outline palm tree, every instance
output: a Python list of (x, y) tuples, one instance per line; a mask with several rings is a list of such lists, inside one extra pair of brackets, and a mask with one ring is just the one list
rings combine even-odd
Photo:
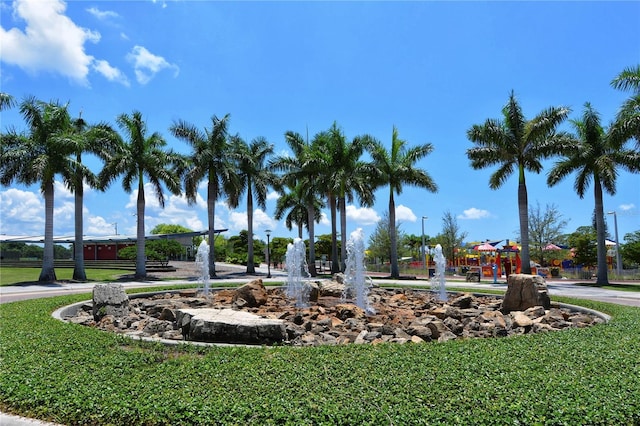
[(15, 102), (12, 96), (6, 93), (0, 92), (0, 111), (1, 111), (5, 109), (13, 107), (15, 104)]
[(374, 180), (377, 187), (389, 185), (389, 231), (391, 247), (391, 278), (399, 278), (398, 257), (397, 249), (398, 245), (397, 237), (394, 193), (400, 195), (404, 184), (426, 189), (431, 192), (437, 192), (437, 186), (431, 177), (425, 170), (415, 167), (416, 163), (433, 151), (433, 144), (427, 143), (413, 147), (408, 147), (407, 142), (399, 138), (397, 128), (393, 126), (391, 145), (389, 152), (378, 140), (371, 140), (368, 147), (372, 160), (373, 171), (375, 169)]
[(195, 204), (198, 186), (200, 182), (206, 179), (207, 183), (207, 198), (208, 238), (210, 247), (209, 258), (209, 270), (211, 279), (216, 277), (215, 262), (215, 204), (221, 195), (237, 192), (238, 183), (234, 168), (229, 156), (228, 127), (230, 115), (226, 114), (223, 118), (212, 116), (212, 128), (201, 131), (191, 124), (181, 120), (176, 122), (171, 126), (170, 130), (173, 135), (191, 145), (192, 151), (189, 157), (189, 167), (184, 177), (186, 197), (190, 204)]
[(253, 242), (253, 224), (254, 194), (258, 206), (265, 210), (268, 187), (275, 184), (276, 176), (267, 166), (267, 160), (273, 153), (273, 145), (268, 143), (266, 139), (262, 137), (254, 138), (249, 145), (237, 135), (231, 138), (232, 151), (237, 169), (240, 186), (239, 185), (231, 200), (231, 207), (237, 206), (237, 201), (246, 190), (247, 200), (248, 241), (247, 274), (255, 274)]
[(344, 270), (346, 263), (347, 230), (346, 217), (346, 202), (353, 202), (355, 198), (359, 199), (361, 205), (369, 207), (374, 203), (374, 193), (370, 178), (371, 174), (370, 164), (360, 160), (366, 146), (374, 139), (367, 135), (355, 137), (351, 142), (347, 142), (346, 137), (335, 122), (329, 130), (329, 145), (326, 151), (331, 154), (330, 167), (324, 170), (330, 171), (328, 178), (332, 192), (337, 196), (337, 208), (340, 213), (341, 252), (340, 259), (341, 270)]
[(75, 161), (71, 164), (72, 169), (65, 172), (70, 177), (65, 180), (66, 185), (74, 194), (74, 206), (75, 210), (74, 219), (75, 234), (74, 243), (74, 264), (73, 279), (79, 281), (86, 281), (83, 247), (83, 203), (84, 183), (95, 189), (100, 189), (98, 176), (82, 164), (82, 153), (93, 153), (104, 160), (117, 145), (117, 136), (111, 127), (106, 124), (101, 124), (89, 126), (81, 116), (72, 121), (73, 127), (67, 138), (70, 146), (75, 156)]
[(279, 197), (277, 201), (274, 216), (275, 220), (280, 220), (285, 219), (285, 225), (288, 230), (291, 231), (295, 225), (299, 239), (303, 239), (303, 230), (307, 221), (307, 207), (303, 200), (301, 185), (296, 186), (286, 185), (288, 191), (283, 189), (279, 190)]
[(611, 129), (612, 134), (621, 133), (615, 138), (622, 139), (636, 138), (636, 145), (640, 150), (640, 64), (634, 67), (629, 67), (623, 70), (617, 77), (612, 80), (611, 85), (618, 90), (631, 91), (632, 93), (631, 97), (624, 102), (617, 115), (616, 120)]
[[(321, 209), (325, 205), (319, 197), (320, 191), (317, 178), (322, 168), (316, 157), (316, 148), (326, 134), (322, 132), (315, 136), (311, 143), (303, 138), (299, 133), (288, 130), (285, 134), (285, 140), (293, 152), (293, 156), (279, 156), (272, 161), (270, 167), (278, 171), (284, 171), (279, 187), (290, 187), (290, 192), (280, 197), (277, 203), (275, 217), (281, 220), (283, 212), (288, 209), (292, 210), (288, 216), (293, 216), (299, 225), (299, 236), (302, 240), (302, 225), (307, 227), (309, 238), (309, 272), (314, 278), (317, 274), (315, 267), (315, 224), (321, 220)], [(291, 230), (289, 219), (287, 219), (287, 226)]]
[(527, 122), (512, 90), (508, 102), (502, 109), (503, 121), (488, 118), (483, 125), (473, 125), (467, 132), (467, 137), (477, 145), (467, 150), (467, 155), (474, 169), (480, 169), (495, 165), (500, 167), (490, 176), (489, 185), (491, 189), (497, 189), (503, 185), (516, 168), (518, 172), (518, 199), (522, 268), (522, 273), (531, 274), (528, 229), (528, 202), (525, 175), (525, 170), (539, 173), (543, 167), (540, 160), (561, 152), (566, 145), (566, 135), (555, 131), (556, 127), (568, 116), (570, 109), (563, 107), (551, 107), (543, 111), (531, 120)]
[(54, 207), (54, 185), (55, 175), (69, 169), (69, 160), (68, 155), (72, 152), (68, 143), (68, 139), (64, 137), (71, 129), (72, 125), (66, 105), (62, 105), (56, 102), (46, 103), (38, 100), (33, 97), (28, 97), (21, 103), (19, 109), (28, 127), (28, 132), (23, 135), (12, 130), (2, 136), (2, 142), (0, 146), (0, 184), (9, 185), (14, 181), (28, 185), (40, 182), (40, 189), (45, 201), (45, 220), (43, 266), (38, 281), (48, 282), (57, 280), (54, 265), (53, 217)]
[(147, 137), (147, 127), (140, 111), (134, 111), (131, 115), (122, 114), (117, 117), (116, 122), (127, 140), (119, 137), (119, 142), (116, 149), (107, 156), (104, 168), (100, 173), (99, 180), (104, 188), (121, 175), (123, 189), (128, 193), (132, 193), (133, 185), (137, 185), (137, 233), (136, 278), (146, 278), (145, 249), (145, 186), (145, 176), (153, 187), (160, 206), (164, 208), (165, 199), (163, 189), (163, 183), (172, 194), (177, 195), (181, 194), (180, 175), (178, 170), (184, 159), (179, 155), (170, 150), (165, 150), (166, 142), (157, 131)]
[(601, 125), (599, 114), (586, 102), (581, 120), (572, 120), (571, 122), (576, 132), (576, 136), (572, 138), (561, 160), (557, 161), (548, 174), (547, 179), (548, 186), (553, 186), (573, 172), (577, 172), (574, 188), (579, 196), (583, 198), (587, 187), (593, 182), (595, 205), (595, 216), (597, 239), (597, 254), (598, 262), (597, 285), (608, 285), (608, 274), (606, 260), (604, 209), (603, 204), (603, 189), (609, 194), (614, 195), (616, 191), (616, 179), (618, 175), (617, 167), (621, 167), (635, 173), (640, 170), (640, 153), (636, 150), (626, 149), (624, 145), (627, 139), (614, 132), (606, 132)]

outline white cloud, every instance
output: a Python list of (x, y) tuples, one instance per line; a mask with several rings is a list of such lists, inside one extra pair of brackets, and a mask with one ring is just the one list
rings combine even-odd
[(279, 199), (280, 195), (275, 191), (272, 191), (267, 194), (267, 200), (275, 200)]
[(346, 210), (346, 214), (347, 218), (352, 220), (359, 224), (366, 225), (371, 225), (377, 223), (380, 219), (380, 217), (374, 209), (370, 208), (357, 208), (352, 205), (347, 205)]
[(628, 204), (623, 204), (619, 206), (620, 210), (625, 211), (633, 210), (635, 207), (636, 206), (632, 203)]
[(156, 74), (164, 69), (174, 69), (174, 77), (178, 76), (179, 70), (177, 65), (168, 63), (163, 57), (155, 55), (142, 46), (136, 45), (128, 55), (127, 53), (127, 60), (133, 64), (137, 81), (141, 84), (147, 84)]
[(96, 7), (92, 7), (87, 9), (86, 10), (86, 11), (95, 17), (100, 20), (106, 20), (119, 17), (119, 16), (116, 12), (110, 11), (103, 11), (99, 9)]
[(42, 235), (44, 232), (44, 200), (41, 195), (33, 192), (20, 190), (15, 188), (9, 188), (8, 190), (0, 192), (0, 217), (2, 217), (2, 221), (0, 221), (0, 232), (5, 234), (14, 235)]
[(465, 220), (469, 220), (482, 219), (492, 217), (489, 211), (473, 207), (463, 211), (463, 214), (457, 216), (457, 219)]
[(417, 218), (416, 216), (410, 208), (403, 205), (400, 205), (396, 207), (396, 222), (406, 222), (404, 221), (414, 222), (418, 219)]
[[(103, 217), (99, 216), (93, 216), (89, 215), (85, 220), (85, 231), (86, 235), (93, 236), (114, 235), (116, 231), (115, 229), (116, 225), (113, 223), (107, 222)], [(118, 234), (122, 234), (122, 230), (118, 229)]]
[(113, 82), (117, 82), (127, 87), (131, 86), (126, 76), (117, 68), (112, 66), (105, 60), (96, 60), (93, 64), (93, 69), (102, 75), (108, 80)]
[(85, 52), (84, 45), (87, 41), (95, 43), (99, 41), (101, 36), (98, 32), (77, 26), (74, 22), (65, 15), (66, 5), (62, 0), (41, 1), (37, 0), (15, 0), (13, 4), (14, 19), (24, 20), (26, 24), (24, 31), (14, 27), (7, 30), (0, 26), (0, 39), (2, 39), (2, 61), (19, 67), (29, 72), (36, 73), (40, 71), (48, 71), (65, 76), (82, 85), (88, 85), (87, 75), (94, 58)]
[[(253, 227), (254, 233), (259, 239), (259, 234), (264, 232), (267, 229), (275, 230), (277, 223), (272, 220), (265, 212), (260, 209), (256, 209), (253, 214)], [(248, 221), (247, 212), (229, 211), (229, 221), (230, 223), (229, 228), (233, 235), (234, 234), (242, 230), (247, 230), (248, 226)]]

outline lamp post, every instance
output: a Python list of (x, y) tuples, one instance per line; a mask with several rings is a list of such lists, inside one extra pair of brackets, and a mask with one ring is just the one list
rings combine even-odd
[(622, 273), (622, 266), (620, 249), (619, 244), (618, 230), (617, 221), (617, 216), (615, 211), (609, 211), (611, 212), (607, 212), (607, 214), (613, 214), (614, 220), (614, 224), (616, 244), (616, 269), (619, 280)]
[(268, 229), (264, 232), (266, 232), (267, 238), (267, 251), (266, 256), (268, 268), (268, 271), (267, 278), (271, 278), (270, 267), (270, 238), (271, 230)]
[[(423, 269), (426, 273), (427, 272), (426, 267), (426, 262), (425, 243), (424, 222), (424, 221), (429, 218), (425, 216), (422, 216), (422, 257)], [(428, 277), (428, 272), (427, 275)]]
[(114, 223), (113, 224), (115, 228), (115, 234), (117, 237), (118, 233), (117, 223), (118, 222)]

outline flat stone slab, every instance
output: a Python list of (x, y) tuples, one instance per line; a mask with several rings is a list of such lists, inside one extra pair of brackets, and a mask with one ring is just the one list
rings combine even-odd
[(187, 308), (176, 310), (176, 322), (186, 339), (195, 341), (252, 344), (271, 344), (284, 341), (286, 337), (286, 325), (284, 320), (265, 318), (248, 312), (229, 309), (202, 308), (198, 309)]

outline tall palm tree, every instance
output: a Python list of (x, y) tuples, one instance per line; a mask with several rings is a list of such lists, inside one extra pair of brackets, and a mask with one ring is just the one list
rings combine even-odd
[(399, 269), (398, 264), (396, 218), (394, 194), (401, 195), (404, 185), (408, 185), (426, 189), (431, 192), (437, 192), (437, 186), (429, 174), (424, 170), (416, 167), (416, 163), (433, 151), (433, 144), (427, 143), (412, 147), (407, 147), (407, 142), (399, 138), (397, 129), (394, 125), (393, 130), (390, 150), (388, 152), (383, 144), (376, 140), (371, 140), (367, 146), (372, 158), (372, 171), (376, 187), (389, 185), (389, 231), (391, 247), (391, 278), (399, 278)]
[(74, 194), (74, 226), (75, 230), (74, 243), (74, 264), (73, 279), (79, 281), (86, 281), (83, 244), (83, 205), (84, 183), (95, 189), (100, 189), (98, 176), (82, 164), (82, 153), (92, 153), (105, 160), (117, 145), (117, 135), (111, 127), (103, 123), (93, 126), (89, 126), (80, 114), (78, 118), (72, 121), (72, 131), (68, 134), (67, 139), (75, 157), (72, 170), (67, 171), (70, 178), (65, 180), (66, 185)]
[(512, 90), (508, 101), (502, 110), (503, 120), (487, 119), (483, 125), (473, 125), (467, 132), (467, 136), (476, 146), (467, 150), (467, 155), (474, 169), (480, 169), (495, 165), (500, 167), (490, 176), (489, 185), (491, 189), (499, 189), (514, 171), (518, 171), (518, 200), (522, 269), (522, 273), (531, 274), (528, 228), (528, 201), (525, 174), (525, 170), (539, 173), (543, 168), (541, 160), (562, 152), (567, 140), (565, 133), (556, 133), (556, 127), (568, 116), (570, 109), (563, 107), (551, 107), (541, 112), (531, 120), (527, 121)]
[(120, 138), (116, 149), (107, 156), (104, 168), (100, 173), (99, 178), (103, 188), (122, 175), (122, 188), (128, 193), (132, 193), (135, 184), (138, 190), (136, 207), (137, 221), (137, 233), (136, 278), (146, 278), (145, 249), (145, 177), (152, 186), (160, 206), (164, 208), (165, 199), (163, 191), (163, 184), (173, 195), (179, 195), (181, 191), (179, 168), (183, 162), (183, 158), (171, 150), (165, 150), (166, 142), (159, 132), (155, 132), (147, 136), (147, 127), (140, 111), (133, 111), (132, 115), (122, 114), (117, 117), (116, 123), (124, 135)]
[(587, 187), (593, 182), (595, 206), (595, 216), (597, 239), (597, 256), (598, 260), (597, 285), (608, 285), (608, 275), (606, 259), (604, 212), (603, 201), (603, 190), (612, 195), (616, 193), (616, 179), (618, 175), (618, 167), (637, 173), (640, 169), (640, 153), (636, 150), (628, 149), (624, 146), (626, 139), (617, 133), (607, 131), (601, 126), (599, 114), (594, 110), (590, 104), (586, 103), (584, 107), (584, 111), (581, 119), (571, 121), (576, 133), (561, 158), (548, 173), (547, 180), (548, 186), (553, 186), (572, 173), (577, 172), (574, 187), (579, 197), (583, 198)]
[(328, 178), (332, 192), (337, 196), (337, 209), (340, 214), (340, 225), (341, 245), (340, 260), (341, 270), (344, 270), (346, 263), (347, 230), (346, 215), (346, 202), (353, 202), (356, 197), (360, 204), (369, 207), (374, 203), (374, 193), (370, 177), (371, 173), (370, 164), (360, 159), (366, 147), (373, 139), (367, 135), (355, 137), (350, 143), (335, 121), (329, 131), (329, 145), (326, 151), (331, 154), (330, 166), (326, 170), (330, 171)]
[(617, 76), (612, 80), (611, 85), (618, 90), (631, 91), (631, 97), (624, 102), (617, 115), (616, 120), (610, 131), (615, 134), (620, 133), (616, 138), (621, 139), (626, 139), (635, 138), (636, 142), (636, 146), (640, 149), (640, 65), (626, 68)]
[[(271, 163), (270, 167), (277, 171), (284, 171), (279, 187), (287, 187), (292, 190), (279, 198), (276, 209), (276, 218), (281, 218), (279, 214), (281, 210), (296, 209), (295, 217), (300, 221), (299, 236), (302, 239), (302, 225), (307, 227), (309, 238), (309, 274), (314, 277), (318, 274), (315, 268), (315, 224), (321, 220), (321, 208), (325, 206), (319, 196), (322, 192), (317, 178), (322, 170), (322, 163), (317, 161), (316, 148), (327, 134), (323, 132), (317, 134), (311, 142), (304, 138), (298, 132), (289, 131), (285, 132), (285, 139), (294, 156), (278, 156)], [(306, 212), (301, 211), (306, 208)]]
[(199, 130), (193, 125), (182, 120), (175, 122), (170, 128), (170, 132), (176, 137), (188, 143), (193, 150), (189, 156), (188, 169), (185, 174), (184, 179), (186, 196), (189, 203), (192, 204), (196, 202), (198, 184), (205, 179), (207, 183), (207, 205), (209, 252), (209, 271), (211, 279), (216, 277), (215, 260), (215, 204), (221, 196), (235, 192), (238, 185), (235, 169), (229, 154), (228, 126), (231, 115), (227, 114), (221, 118), (214, 115), (211, 120), (212, 124), (210, 129)]
[(45, 201), (45, 220), (43, 265), (38, 281), (48, 282), (57, 280), (54, 265), (53, 217), (54, 207), (54, 184), (55, 176), (69, 169), (69, 159), (68, 155), (72, 152), (65, 135), (71, 130), (72, 124), (66, 105), (62, 105), (56, 102), (45, 103), (30, 96), (20, 103), (19, 109), (28, 127), (28, 131), (24, 133), (18, 133), (12, 130), (2, 136), (2, 142), (0, 146), (0, 184), (9, 185), (14, 181), (28, 185), (40, 182), (40, 189)]
[(276, 176), (271, 169), (267, 166), (269, 158), (273, 153), (273, 146), (263, 137), (254, 138), (248, 145), (241, 137), (237, 135), (231, 138), (231, 145), (240, 184), (233, 195), (231, 205), (233, 207), (237, 206), (237, 202), (246, 190), (247, 204), (248, 236), (248, 255), (246, 273), (255, 274), (253, 242), (254, 237), (253, 226), (254, 194), (257, 205), (262, 209), (266, 209), (266, 200), (269, 186), (275, 185)]

